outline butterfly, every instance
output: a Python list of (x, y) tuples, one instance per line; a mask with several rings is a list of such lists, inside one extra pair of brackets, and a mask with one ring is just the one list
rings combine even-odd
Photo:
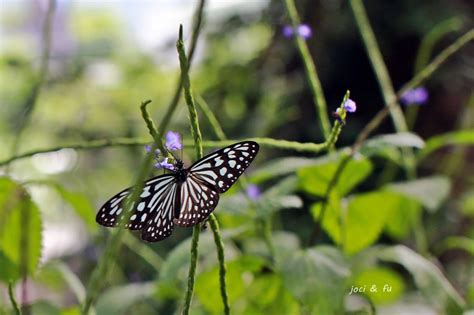
[[(138, 199), (130, 207), (128, 211), (124, 210), (127, 198), (131, 196), (132, 188), (125, 189), (108, 200), (101, 208), (97, 214), (96, 221), (103, 226), (110, 227), (121, 225), (131, 230), (140, 230), (142, 239), (149, 242), (154, 242), (162, 240), (168, 237), (172, 234), (175, 225), (183, 227), (190, 227), (206, 220), (218, 204), (219, 194), (227, 191), (237, 180), (255, 158), (259, 150), (259, 144), (253, 141), (243, 141), (228, 146), (206, 156), (197, 161), (188, 168), (184, 168), (183, 162), (177, 158), (174, 168), (171, 173), (158, 176), (150, 179), (145, 182)], [(129, 218), (124, 223), (124, 218)]]

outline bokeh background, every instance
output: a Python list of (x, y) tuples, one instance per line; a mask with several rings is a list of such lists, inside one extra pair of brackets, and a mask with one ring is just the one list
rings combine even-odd
[[(57, 1), (49, 33), (44, 28), (50, 1), (0, 1), (0, 161), (29, 150), (59, 147), (56, 151), (32, 156), (1, 166), (0, 217), (0, 314), (13, 314), (7, 291), (8, 281), (13, 280), (14, 293), (27, 312), (35, 314), (78, 314), (92, 273), (102, 257), (110, 231), (95, 223), (95, 213), (110, 196), (133, 183), (145, 153), (143, 145), (114, 146), (85, 150), (60, 147), (104, 139), (129, 138), (141, 143), (152, 142), (140, 113), (140, 102), (151, 98), (150, 115), (159, 124), (172, 98), (179, 78), (179, 61), (175, 46), (180, 23), (184, 28), (185, 45), (189, 46), (197, 1)], [(245, 187), (237, 187), (224, 195), (216, 212), (225, 242), (229, 297), (232, 314), (370, 314), (376, 308), (379, 314), (461, 314), (474, 306), (473, 234), (474, 203), (472, 146), (444, 146), (417, 163), (417, 176), (430, 182), (421, 188), (419, 210), (410, 213), (411, 205), (398, 203), (398, 220), (385, 218), (370, 241), (353, 249), (345, 248), (330, 223), (320, 225), (318, 213), (329, 175), (334, 174), (340, 151), (318, 155), (264, 147), (248, 172), (248, 178), (263, 195), (246, 197)], [(319, 143), (324, 142), (302, 60), (293, 39), (282, 35), (282, 28), (289, 23), (284, 1), (210, 0), (205, 3), (202, 28), (190, 72), (193, 92), (207, 103), (229, 139), (260, 137)], [(348, 2), (335, 0), (313, 1), (296, 1), (301, 21), (311, 27), (312, 35), (306, 41), (318, 71), (330, 112), (336, 110), (348, 88), (359, 109), (350, 115), (335, 147), (340, 148), (352, 145), (360, 131), (385, 104)], [(95, 306), (97, 314), (173, 314), (181, 311), (187, 275), (191, 229), (177, 229), (171, 238), (156, 244), (143, 244), (136, 235), (128, 232), (104, 275)], [(369, 1), (363, 1), (395, 90), (411, 79), (429, 61), (473, 26), (474, 7), (471, 1)], [(411, 132), (425, 140), (447, 133), (461, 132), (465, 143), (472, 143), (474, 67), (472, 42), (448, 59), (424, 84), (430, 100), (421, 106), (404, 108)], [(345, 203), (356, 195), (378, 191), (392, 184), (405, 191), (419, 186), (403, 186), (407, 178), (399, 157), (381, 154), (354, 163), (353, 171), (341, 180), (357, 179), (357, 185), (348, 185), (339, 199)], [(201, 234), (200, 254), (192, 314), (222, 314), (217, 262), (210, 229)], [(12, 271), (19, 266), (18, 247), (26, 229), (38, 247), (26, 258), (32, 261), (27, 279)], [(33, 203), (30, 222), (12, 218), (7, 201), (16, 192)], [(167, 129), (180, 132), (185, 139), (191, 139), (185, 99), (181, 99)], [(387, 283), (395, 289), (389, 294), (349, 294), (351, 287), (377, 284), (380, 288)], [(210, 123), (199, 112), (204, 140), (218, 140)], [(376, 134), (395, 133), (390, 117), (377, 128)], [(193, 146), (188, 145), (182, 155), (187, 166), (194, 160)], [(45, 48), (50, 35), (49, 64), (43, 74)], [(394, 249), (385, 260), (377, 258), (378, 248)], [(363, 204), (368, 209), (386, 211), (382, 202)], [(367, 228), (379, 224), (371, 215), (361, 218)], [(270, 233), (271, 247), (264, 233)], [(361, 224), (359, 234), (367, 232)]]

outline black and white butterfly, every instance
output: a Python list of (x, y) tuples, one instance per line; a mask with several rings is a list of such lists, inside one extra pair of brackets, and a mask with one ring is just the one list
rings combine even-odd
[[(187, 227), (195, 225), (207, 219), (219, 202), (219, 194), (228, 190), (254, 159), (258, 152), (260, 146), (254, 141), (245, 141), (230, 145), (206, 156), (196, 162), (190, 168), (184, 168), (183, 162), (177, 159), (174, 170), (170, 173), (152, 178), (145, 182), (139, 198), (130, 208), (131, 213), (124, 210), (126, 202), (124, 202), (131, 192), (131, 188), (125, 189), (114, 196), (102, 206), (96, 217), (96, 221), (103, 226), (111, 227), (121, 225), (131, 230), (141, 230), (141, 238), (146, 241), (153, 242), (159, 241), (171, 235), (175, 224), (178, 226)], [(129, 218), (127, 222), (122, 222), (124, 218)]]

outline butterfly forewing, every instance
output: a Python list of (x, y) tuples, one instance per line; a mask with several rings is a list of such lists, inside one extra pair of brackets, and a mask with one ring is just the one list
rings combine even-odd
[(250, 141), (246, 141), (244, 142), (240, 142), (219, 150), (207, 156), (193, 164), (189, 169), (191, 173), (199, 179), (206, 183), (211, 187), (214, 187), (220, 193), (226, 192), (252, 162), (259, 150), (259, 146), (256, 142)]

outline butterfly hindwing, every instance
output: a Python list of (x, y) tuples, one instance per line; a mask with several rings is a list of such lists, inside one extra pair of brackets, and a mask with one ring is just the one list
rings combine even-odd
[(150, 212), (151, 217), (150, 218), (142, 229), (141, 238), (146, 241), (153, 242), (159, 241), (171, 235), (173, 231), (174, 225), (173, 221), (175, 208), (179, 205), (176, 205), (177, 195), (179, 195), (179, 186), (175, 181), (171, 184), (165, 185), (162, 192), (155, 195), (152, 201), (151, 207), (157, 207), (157, 211)]
[(253, 160), (258, 152), (259, 146), (255, 141), (245, 141), (243, 142), (239, 142), (219, 150), (203, 158), (195, 163), (189, 168), (189, 172), (201, 180), (207, 183), (211, 187), (215, 187), (218, 192), (222, 193), (228, 190), (250, 164)]
[(176, 225), (183, 227), (187, 227), (195, 225), (205, 220), (215, 208), (219, 200), (219, 195), (217, 191), (198, 178), (196, 178), (194, 174), (190, 173), (186, 180), (181, 187), (181, 206), (179, 216), (175, 221)]

